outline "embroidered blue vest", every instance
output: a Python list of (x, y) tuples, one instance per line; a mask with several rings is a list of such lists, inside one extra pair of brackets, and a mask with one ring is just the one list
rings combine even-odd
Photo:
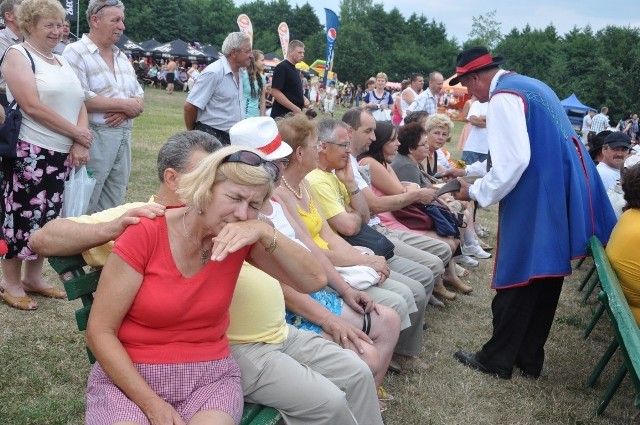
[(492, 287), (498, 289), (528, 285), (532, 279), (557, 276), (565, 276), (571, 273), (571, 259), (584, 256), (590, 235), (595, 235), (605, 244), (616, 222), (615, 216), (598, 173), (583, 144), (579, 141), (557, 96), (547, 85), (535, 79), (509, 72), (500, 77), (493, 95), (506, 92), (520, 96), (524, 102), (526, 123), (530, 143), (531, 155), (529, 165), (513, 190), (500, 201), (498, 243)]

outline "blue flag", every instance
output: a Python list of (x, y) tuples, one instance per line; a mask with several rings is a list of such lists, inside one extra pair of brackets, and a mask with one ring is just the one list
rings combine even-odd
[(326, 48), (326, 60), (325, 69), (323, 77), (323, 84), (326, 88), (328, 73), (332, 68), (334, 52), (334, 45), (336, 40), (339, 23), (338, 17), (334, 11), (325, 8), (326, 18), (327, 39)]

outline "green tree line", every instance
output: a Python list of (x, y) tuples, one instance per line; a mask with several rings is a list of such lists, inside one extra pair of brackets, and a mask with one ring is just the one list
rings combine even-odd
[[(490, 46), (494, 55), (506, 57), (505, 68), (543, 80), (553, 88), (561, 99), (575, 92), (582, 102), (593, 107), (609, 106), (613, 120), (625, 111), (638, 112), (640, 91), (640, 28), (610, 26), (595, 32), (589, 27), (575, 28), (561, 36), (552, 24), (543, 29), (514, 29), (501, 36), (500, 23), (495, 20), (495, 11), (474, 18), (469, 39), (463, 42), (448, 35), (444, 24), (421, 14), (404, 17), (396, 7), (386, 11), (382, 4), (369, 0), (342, 0), (338, 12), (340, 23), (335, 49), (334, 71), (338, 72), (340, 80), (361, 83), (378, 72), (386, 72), (391, 81), (401, 81), (417, 71), (426, 75), (432, 71), (440, 71), (446, 78), (454, 73), (456, 56), (462, 48), (482, 44)], [(238, 14), (245, 13), (251, 18), (254, 31), (254, 47), (263, 51), (281, 53), (277, 30), (278, 24), (283, 21), (289, 25), (291, 38), (305, 41), (307, 62), (325, 58), (326, 35), (318, 17), (324, 10), (315, 10), (307, 3), (301, 6), (291, 6), (288, 0), (257, 0), (236, 6), (233, 0), (166, 0), (162, 2), (150, 2), (146, 0), (126, 0), (126, 35), (138, 42), (153, 38), (163, 42), (179, 38), (189, 42), (194, 41), (219, 47), (229, 32), (238, 30), (236, 22)], [(80, 15), (86, 10), (87, 0), (81, 0)], [(84, 19), (81, 23), (81, 33), (88, 29)]]

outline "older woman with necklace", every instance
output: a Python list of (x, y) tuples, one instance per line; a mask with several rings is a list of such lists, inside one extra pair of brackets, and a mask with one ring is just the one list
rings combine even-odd
[(59, 215), (63, 199), (64, 182), (74, 166), (85, 164), (89, 158), (88, 150), (92, 142), (81, 83), (66, 60), (52, 52), (61, 38), (65, 12), (57, 0), (25, 0), (21, 5), (18, 16), (21, 30), (26, 38), (25, 42), (9, 48), (2, 66), (2, 72), (7, 82), (7, 95), (10, 100), (15, 100), (24, 114), (17, 146), (16, 158), (4, 158), (0, 180), (2, 187), (3, 202), (1, 220), (3, 234), (9, 250), (2, 258), (2, 281), (0, 285), (0, 297), (11, 306), (23, 310), (36, 310), (37, 304), (24, 292), (29, 292), (52, 298), (64, 298), (66, 293), (45, 282), (42, 275), (43, 258), (32, 252), (28, 245), (29, 235)]

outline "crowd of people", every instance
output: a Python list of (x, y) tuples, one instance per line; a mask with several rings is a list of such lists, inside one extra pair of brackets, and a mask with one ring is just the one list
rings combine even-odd
[[(637, 132), (632, 114), (613, 131), (597, 132), (585, 148), (568, 121), (565, 116), (556, 95), (543, 82), (501, 69), (502, 59), (479, 47), (464, 50), (457, 58), (456, 79), (472, 94), (460, 143), (465, 163), (455, 162), (444, 146), (455, 124), (437, 109), (444, 79), (440, 72), (412, 75), (395, 95), (386, 90), (388, 76), (382, 71), (364, 86), (304, 84), (295, 65), (304, 58), (304, 42), (292, 40), (286, 59), (276, 67), (269, 82), (264, 76), (264, 52), (252, 49), (250, 37), (240, 32), (229, 33), (222, 46), (220, 59), (202, 69), (195, 64), (187, 71), (172, 59), (161, 66), (136, 66), (115, 45), (124, 30), (124, 4), (119, 0), (89, 0), (86, 13), (90, 31), (55, 54), (64, 36), (64, 10), (57, 0), (4, 0), (0, 6), (11, 42), (1, 68), (6, 82), (6, 102), (15, 100), (25, 113), (15, 159), (2, 158), (2, 229), (8, 252), (3, 255), (0, 297), (17, 310), (35, 310), (39, 306), (29, 294), (65, 299), (66, 294), (41, 278), (44, 256), (82, 254), (90, 266), (103, 268), (87, 328), (87, 344), (97, 359), (87, 383), (86, 423), (239, 423), (244, 400), (277, 408), (287, 424), (383, 424), (381, 414), (393, 398), (383, 387), (386, 373), (423, 373), (430, 367), (422, 349), (428, 305), (439, 308), (474, 289), (464, 281), (479, 263), (495, 256), (492, 335), (479, 351), (457, 351), (455, 358), (468, 367), (509, 380), (516, 369), (525, 377), (539, 378), (545, 359), (544, 351), (565, 276), (571, 273), (571, 259), (585, 255), (586, 242), (593, 233), (606, 243), (616, 222), (615, 207), (623, 212), (607, 249), (634, 306), (640, 305), (637, 284), (640, 262), (632, 247), (637, 230), (639, 155), (630, 155)], [(169, 94), (180, 80), (189, 88), (183, 111), (186, 130), (173, 135), (158, 152), (159, 187), (149, 202), (124, 203), (131, 167), (131, 122), (145, 111), (140, 69), (154, 86), (164, 80)], [(86, 216), (60, 218), (64, 181), (74, 168), (85, 164), (97, 181)], [(478, 209), (500, 203), (498, 245), (495, 249), (481, 241), (486, 231), (477, 220)], [(458, 189), (441, 194), (442, 182), (457, 180)], [(350, 107), (339, 120), (333, 117), (336, 104)], [(326, 116), (319, 118), (308, 112), (321, 103)], [(536, 228), (536, 237), (522, 236), (524, 228)], [(599, 164), (581, 161), (590, 153)], [(612, 192), (622, 194), (624, 201), (616, 203)], [(590, 132), (599, 125), (594, 115)]]

